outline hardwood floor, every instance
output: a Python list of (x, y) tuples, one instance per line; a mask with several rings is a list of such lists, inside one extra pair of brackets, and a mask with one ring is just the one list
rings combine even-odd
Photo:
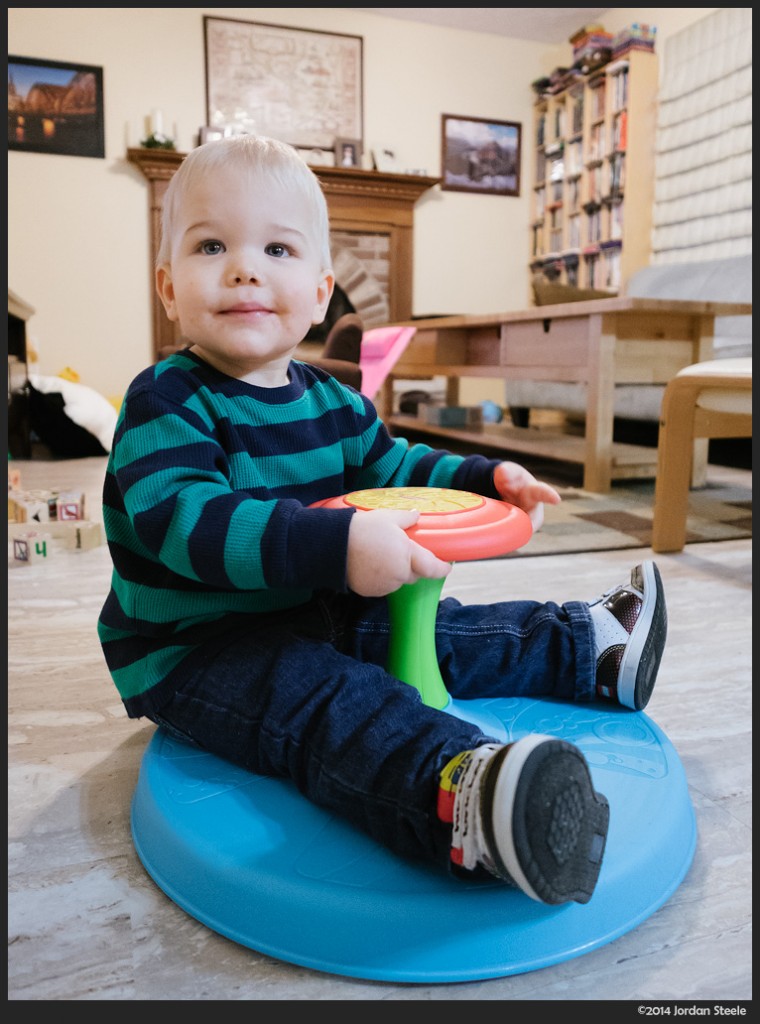
[[(229, 941), (188, 916), (155, 886), (140, 864), (131, 839), (129, 813), (142, 755), (155, 727), (127, 719), (104, 664), (94, 625), (107, 590), (110, 565), (105, 545), (81, 552), (56, 550), (47, 564), (9, 569), (9, 999), (42, 1001), (153, 1000), (469, 1000), (738, 1002), (751, 999), (751, 540), (689, 545), (682, 553), (657, 557), (668, 599), (669, 640), (648, 715), (668, 734), (683, 763), (697, 819), (697, 851), (687, 877), (666, 904), (629, 933), (582, 956), (542, 970), (480, 982), (405, 986), (327, 975), (279, 961)], [(516, 595), (543, 600), (590, 599), (627, 577), (630, 566), (652, 552), (642, 549), (460, 564), (447, 580), (446, 591), (469, 603)], [(24, 488), (85, 489), (91, 517), (97, 519), (104, 460), (19, 463)]]

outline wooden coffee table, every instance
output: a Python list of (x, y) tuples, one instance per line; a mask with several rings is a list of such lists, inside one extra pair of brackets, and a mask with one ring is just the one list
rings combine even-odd
[[(715, 316), (751, 315), (752, 304), (679, 301), (626, 297), (616, 297), (495, 314), (446, 317), (406, 322), (416, 327), (415, 335), (393, 369), (375, 403), (394, 434), (416, 432), (502, 451), (582, 464), (584, 489), (607, 493), (614, 479), (656, 476), (657, 449), (613, 442), (614, 392), (615, 384), (666, 384), (682, 367), (712, 358)], [(427, 379), (440, 375), (447, 378), (446, 405), (457, 405), (461, 377), (517, 379), (586, 384), (587, 390), (585, 437), (534, 428), (488, 425), (479, 430), (434, 426), (412, 416), (392, 415), (393, 379)], [(707, 452), (706, 443), (698, 441), (695, 448), (695, 480), (703, 473)]]

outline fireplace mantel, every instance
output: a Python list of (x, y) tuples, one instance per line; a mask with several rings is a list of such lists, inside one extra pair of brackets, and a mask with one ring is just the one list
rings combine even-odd
[[(389, 308), (391, 321), (408, 320), (412, 315), (413, 224), (414, 206), (423, 193), (438, 183), (441, 179), (427, 176), (395, 174), (351, 168), (313, 166), (313, 170), (320, 180), (327, 200), (332, 228), (336, 231), (369, 232), (388, 236), (390, 253)], [(165, 191), (171, 178), (186, 155), (180, 152), (157, 149), (132, 148), (127, 150), (127, 159), (139, 168), (150, 185), (151, 271), (153, 339), (155, 357), (162, 347), (176, 344), (175, 325), (168, 321), (152, 284), (154, 267), (160, 236), (161, 213)]]

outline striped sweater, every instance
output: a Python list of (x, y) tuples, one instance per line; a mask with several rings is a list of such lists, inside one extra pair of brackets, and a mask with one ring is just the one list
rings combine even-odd
[(104, 524), (113, 565), (111, 588), (98, 620), (98, 633), (110, 672), (130, 717), (139, 717), (167, 702), (182, 661), (203, 644), (235, 628), (245, 628), (254, 616), (307, 602), (315, 589), (346, 590), (347, 537), (353, 509), (311, 509), (310, 503), (358, 489), (387, 486), (451, 486), (496, 497), (492, 481), (495, 462), (479, 456), (462, 457), (390, 436), (369, 400), (315, 367), (293, 360), (287, 386), (264, 389), (226, 376), (187, 350), (144, 370), (130, 385), (121, 408), (105, 478), (103, 501)]

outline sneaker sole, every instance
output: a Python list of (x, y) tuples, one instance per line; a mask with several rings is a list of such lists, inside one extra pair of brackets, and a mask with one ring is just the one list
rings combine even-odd
[(641, 710), (647, 705), (654, 687), (666, 639), (667, 629), (667, 618), (663, 586), (658, 568), (654, 562), (648, 561), (639, 565), (643, 578), (639, 581), (632, 581), (643, 594), (641, 610), (624, 652), (619, 669), (617, 687), (617, 698), (620, 703), (634, 710)]
[(609, 823), (609, 806), (605, 797), (595, 791), (586, 760), (579, 749), (566, 741), (536, 734), (524, 738), (496, 754), (483, 787), (483, 810), (483, 822), (486, 840), (498, 870), (534, 900), (548, 904), (559, 904), (571, 901), (586, 903), (590, 900), (599, 877)]

